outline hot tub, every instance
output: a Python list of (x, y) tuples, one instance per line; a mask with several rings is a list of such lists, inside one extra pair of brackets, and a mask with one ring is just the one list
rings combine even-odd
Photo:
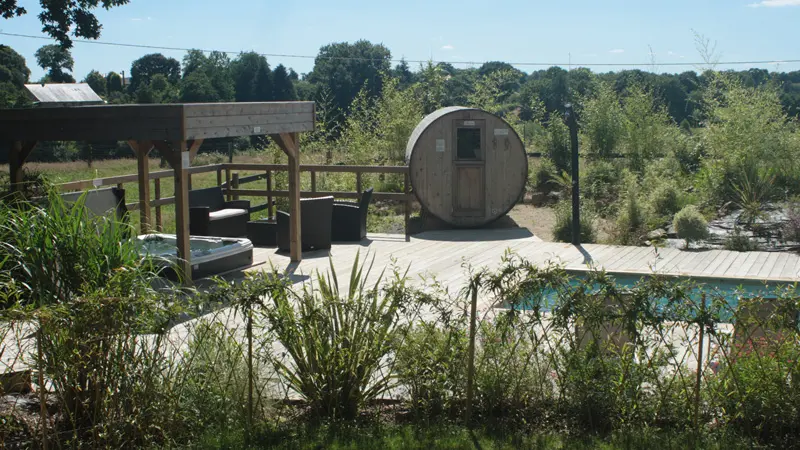
[[(249, 239), (240, 238), (190, 236), (190, 249), (192, 269), (192, 278), (197, 279), (226, 272), (251, 265), (253, 261), (253, 245)], [(174, 263), (177, 259), (177, 239), (175, 235), (167, 234), (149, 234), (137, 236), (137, 241), (142, 255), (150, 255), (156, 257), (163, 258), (169, 262)]]

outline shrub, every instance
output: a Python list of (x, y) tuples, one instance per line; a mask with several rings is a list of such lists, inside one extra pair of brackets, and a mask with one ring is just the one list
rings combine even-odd
[(41, 357), (38, 363), (51, 383), (57, 400), (60, 422), (57, 426), (71, 430), (59, 436), (62, 440), (98, 448), (113, 448), (164, 444), (181, 418), (175, 412), (176, 399), (179, 395), (173, 382), (179, 369), (172, 359), (172, 346), (167, 344), (167, 333), (149, 334), (162, 330), (174, 314), (160, 306), (161, 302), (149, 296), (115, 297), (106, 294), (120, 293), (125, 284), (111, 279), (104, 293), (39, 310)]
[(588, 199), (592, 200), (596, 208), (599, 208), (601, 215), (606, 208), (613, 204), (618, 199), (622, 180), (621, 170), (611, 162), (602, 160), (596, 160), (588, 164), (580, 182), (582, 194)]
[(528, 185), (530, 190), (547, 194), (557, 189), (558, 185), (553, 181), (557, 173), (558, 173), (555, 165), (551, 159), (547, 158), (541, 158), (537, 164), (531, 166), (531, 171), (529, 175)]
[(678, 191), (672, 183), (665, 182), (655, 187), (652, 191), (649, 198), (652, 209), (655, 214), (662, 217), (671, 217), (680, 210), (680, 200)]
[(414, 327), (397, 351), (397, 373), (399, 381), (408, 388), (412, 410), (420, 417), (434, 417), (448, 411), (453, 412), (458, 405), (456, 400), (463, 398), (466, 386), (466, 369), (467, 341), (466, 324), (463, 320), (449, 324), (443, 323), (423, 323)]
[[(562, 202), (556, 206), (555, 222), (552, 231), (556, 241), (565, 242), (572, 242), (572, 211), (570, 202)], [(580, 223), (581, 227), (581, 231), (580, 235), (582, 243), (592, 243), (596, 242), (596, 232), (591, 217), (588, 217), (582, 209)]]
[(673, 225), (679, 238), (686, 239), (687, 247), (694, 241), (706, 238), (709, 234), (707, 222), (696, 206), (690, 205), (685, 207), (675, 215)]
[[(395, 270), (392, 282), (382, 288), (382, 275), (371, 287), (366, 284), (370, 267), (360, 266), (356, 256), (349, 280), (347, 292), (341, 292), (334, 268), (326, 278), (318, 273), (316, 287), (305, 284), (302, 293), (294, 293), (284, 282), (274, 283), (269, 294), (269, 303), (264, 311), (270, 327), (270, 331), (286, 351), (284, 355), (274, 355), (272, 362), (279, 377), (306, 400), (314, 417), (329, 419), (354, 419), (364, 403), (389, 389), (392, 385), (394, 360), (388, 357), (395, 347), (395, 343), (401, 340), (418, 314), (419, 306), (404, 280)], [(282, 275), (275, 273), (267, 275), (277, 280)]]
[(795, 242), (800, 242), (800, 198), (795, 197), (788, 203), (786, 208), (787, 214), (787, 220), (783, 227), (783, 239)]
[(615, 226), (614, 241), (619, 244), (624, 245), (638, 245), (640, 237), (646, 233), (647, 217), (645, 211), (640, 205), (637, 194), (632, 188), (629, 190), (624, 203), (624, 206), (619, 213)]
[(599, 83), (595, 95), (586, 101), (583, 110), (584, 133), (588, 142), (589, 154), (594, 157), (605, 158), (617, 152), (617, 147), (622, 139), (624, 132), (624, 115), (617, 94), (609, 83)]
[(758, 242), (746, 235), (741, 233), (741, 230), (737, 227), (735, 227), (733, 232), (726, 237), (724, 244), (724, 248), (731, 251), (746, 252), (758, 250)]

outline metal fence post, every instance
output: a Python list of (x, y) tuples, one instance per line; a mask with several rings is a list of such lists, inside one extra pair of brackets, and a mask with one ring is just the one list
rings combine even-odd
[(475, 362), (476, 319), (477, 309), (477, 303), (478, 289), (477, 284), (473, 282), (470, 287), (471, 291), (470, 321), (469, 332), (468, 362), (467, 383), (467, 400), (465, 418), (466, 425), (469, 427), (471, 426), (474, 390)]
[(703, 365), (703, 350), (704, 340), (706, 295), (704, 293), (701, 298), (700, 317), (699, 326), (698, 359), (695, 390), (694, 409), (694, 422), (695, 432), (699, 434), (700, 428), (699, 412)]
[(577, 119), (571, 103), (566, 105), (565, 117), (570, 131), (570, 135), (572, 159), (571, 165), (572, 183), (572, 245), (580, 245), (580, 236), (581, 232), (580, 217), (580, 202), (579, 179), (579, 157), (578, 132)]

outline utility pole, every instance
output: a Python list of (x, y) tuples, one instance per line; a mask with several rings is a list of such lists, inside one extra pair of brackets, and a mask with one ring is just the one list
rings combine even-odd
[(579, 176), (579, 159), (578, 132), (577, 119), (571, 103), (565, 104), (565, 118), (570, 131), (570, 135), (572, 159), (571, 167), (572, 181), (572, 244), (577, 246), (581, 244), (580, 205)]

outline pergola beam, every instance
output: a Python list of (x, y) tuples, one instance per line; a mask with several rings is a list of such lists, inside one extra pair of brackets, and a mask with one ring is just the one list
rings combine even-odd
[(271, 136), (273, 139), (288, 157), (288, 184), (290, 211), (290, 256), (292, 262), (300, 262), (302, 257), (301, 221), (300, 208), (300, 175), (299, 152), (299, 141), (297, 133), (281, 133)]

